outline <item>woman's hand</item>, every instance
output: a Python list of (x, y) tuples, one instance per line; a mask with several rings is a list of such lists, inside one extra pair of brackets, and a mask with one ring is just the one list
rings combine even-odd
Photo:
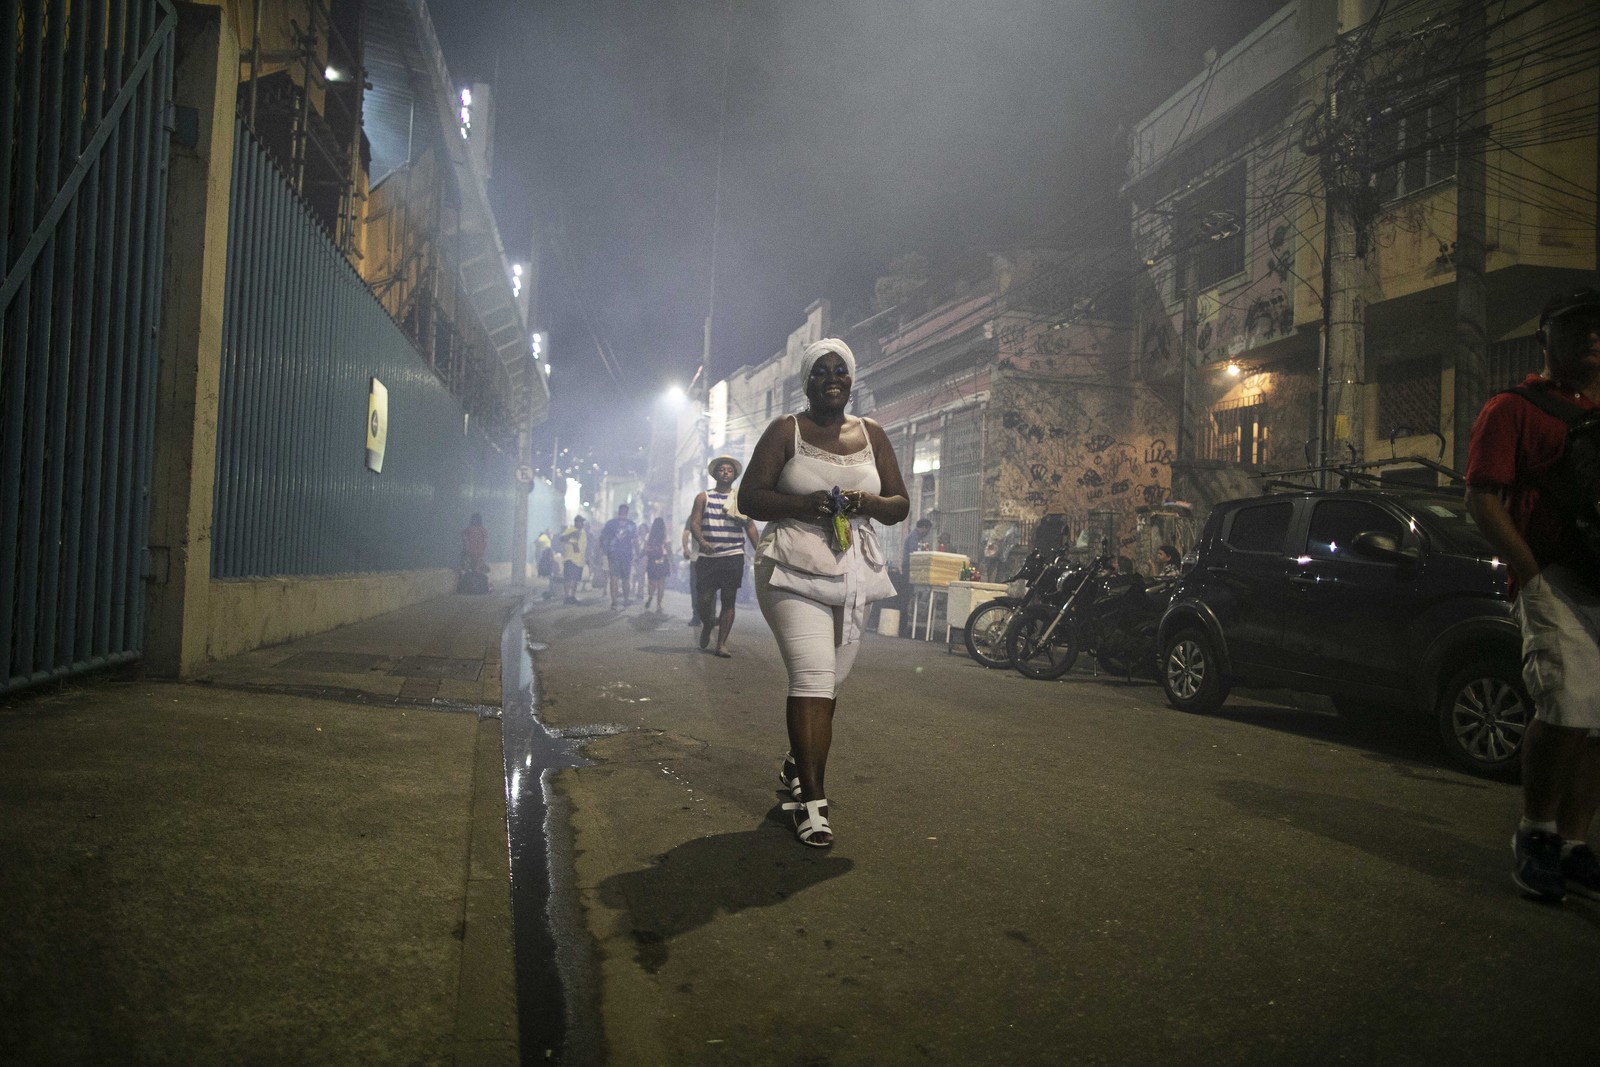
[[(829, 490), (819, 490), (805, 495), (807, 513), (820, 521), (832, 518), (836, 512), (835, 495)], [(844, 503), (842, 514), (851, 515), (864, 513), (864, 508), (869, 498), (868, 494), (860, 490), (841, 491), (839, 497)]]

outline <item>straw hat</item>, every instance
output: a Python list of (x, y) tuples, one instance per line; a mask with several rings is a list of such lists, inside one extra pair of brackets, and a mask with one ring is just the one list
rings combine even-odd
[(711, 460), (707, 466), (707, 474), (715, 479), (715, 468), (723, 463), (731, 464), (735, 470), (734, 479), (738, 478), (742, 472), (742, 463), (737, 459), (728, 455), (719, 455)]

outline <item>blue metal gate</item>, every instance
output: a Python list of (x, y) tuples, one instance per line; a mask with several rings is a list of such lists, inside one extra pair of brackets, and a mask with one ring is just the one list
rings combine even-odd
[[(508, 529), (514, 501), (514, 458), (495, 449), (389, 316), (243, 122), (236, 124), (218, 420), (212, 559), (213, 577), (313, 576), (454, 566), (460, 558), (460, 531), (473, 511), (482, 512), (489, 528)], [(376, 377), (388, 390), (389, 440), (381, 474), (366, 469), (364, 450), (369, 384)], [(506, 560), (509, 546), (491, 543), (491, 558)]]
[(26, 0), (8, 5), (0, 41), (0, 173), (0, 248), (4, 254), (0, 380), (0, 692), (137, 656), (143, 641), (142, 559), (146, 532), (167, 162), (164, 113), (171, 84), (175, 14), (168, 0), (82, 3), (63, 0)]

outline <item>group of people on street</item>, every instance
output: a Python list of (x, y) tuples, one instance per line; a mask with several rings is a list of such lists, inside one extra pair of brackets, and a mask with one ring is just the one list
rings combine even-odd
[[(1600, 900), (1600, 861), (1587, 841), (1600, 797), (1600, 299), (1594, 287), (1559, 293), (1543, 307), (1537, 336), (1545, 358), (1543, 371), (1488, 399), (1471, 432), (1467, 475), (1467, 509), (1508, 567), (1508, 589), (1523, 639), (1523, 683), (1535, 710), (1522, 742), (1522, 816), (1512, 839), (1514, 883), (1530, 898), (1555, 903), (1571, 892)], [(869, 604), (895, 594), (872, 523), (895, 525), (908, 517), (909, 499), (894, 450), (877, 422), (847, 413), (855, 372), (854, 356), (844, 341), (828, 338), (807, 346), (800, 365), (806, 408), (771, 421), (751, 454), (747, 472), (733, 456), (717, 456), (707, 468), (715, 487), (698, 495), (681, 535), (681, 548), (692, 569), (691, 584), (700, 646), (726, 658), (748, 543), (754, 546), (756, 600), (778, 643), (787, 674), (785, 712), (789, 749), (778, 770), (783, 801), (800, 843), (825, 848), (834, 842), (825, 779), (840, 689), (855, 662)], [(562, 535), (571, 601), (585, 548), (581, 517)], [(655, 575), (667, 557), (663, 523), (655, 521), (646, 562), (659, 607)], [(1164, 543), (1153, 567), (1158, 578), (1177, 575), (1180, 552)], [(623, 507), (602, 542), (620, 545), (630, 524)], [(925, 519), (904, 541), (906, 555), (931, 539)], [(611, 573), (627, 573), (620, 549)]]
[(564, 604), (579, 604), (578, 594), (587, 568), (603, 563), (613, 609), (630, 607), (635, 594), (642, 594), (644, 611), (662, 611), (666, 581), (671, 572), (672, 558), (667, 545), (665, 521), (658, 517), (643, 531), (630, 517), (629, 505), (620, 505), (615, 517), (603, 525), (598, 541), (599, 557), (593, 555), (593, 541), (586, 518), (580, 514), (554, 540), (546, 529), (534, 541), (537, 573), (552, 582), (543, 599), (552, 599), (557, 582), (564, 587)]

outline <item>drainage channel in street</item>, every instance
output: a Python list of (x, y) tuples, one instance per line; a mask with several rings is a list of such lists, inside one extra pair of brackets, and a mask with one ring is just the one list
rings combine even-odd
[(558, 1063), (575, 1067), (599, 1062), (598, 1024), (595, 1018), (587, 936), (571, 882), (570, 844), (564, 831), (550, 832), (565, 822), (551, 819), (550, 771), (591, 765), (576, 752), (587, 736), (567, 738), (548, 730), (538, 719), (537, 689), (531, 652), (544, 650), (542, 645), (528, 646), (522, 608), (512, 612), (502, 636), (502, 729), (508, 808), (512, 914), (521, 1060), (522, 1065)]

